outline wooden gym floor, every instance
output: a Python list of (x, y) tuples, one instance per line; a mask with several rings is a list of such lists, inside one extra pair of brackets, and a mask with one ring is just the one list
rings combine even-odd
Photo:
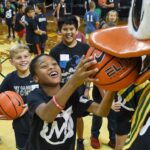
[[(16, 43), (16, 40), (9, 40), (5, 37), (7, 37), (7, 29), (6, 25), (4, 25), (0, 24), (0, 60), (2, 64), (2, 73), (4, 76), (8, 74), (10, 72), (14, 70), (14, 68), (9, 64), (9, 60), (4, 61), (6, 60), (8, 56), (9, 48)], [(2, 142), (0, 145), (0, 150), (16, 150), (14, 136), (11, 124), (11, 121), (6, 121), (0, 120), (0, 137), (2, 138)], [(58, 42), (60, 41), (61, 37), (59, 36), (55, 33), (56, 29), (56, 24), (53, 18), (50, 22), (49, 20), (48, 29), (48, 36), (49, 38), (47, 42), (47, 47), (46, 45), (47, 52)], [(90, 116), (84, 118), (84, 137), (85, 141), (84, 142), (85, 146), (85, 150), (94, 150), (90, 145), (90, 135), (91, 121), (92, 117)], [(107, 121), (104, 117), (103, 125), (100, 131), (101, 133), (99, 138), (102, 143), (102, 145), (100, 149), (98, 150), (113, 150), (107, 146), (107, 144), (109, 140), (109, 135), (107, 129)], [(4, 79), (2, 78), (4, 77), (0, 76), (0, 82)]]

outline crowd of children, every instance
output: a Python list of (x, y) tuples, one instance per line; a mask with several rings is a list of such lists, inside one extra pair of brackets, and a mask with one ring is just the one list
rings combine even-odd
[[(53, 12), (50, 14), (55, 17), (57, 22), (57, 29), (61, 35), (62, 41), (49, 50), (49, 54), (46, 54), (45, 49), (48, 38), (47, 33), (47, 19), (45, 10), (46, 6), (43, 0), (33, 1), (35, 0), (25, 1), (21, 0), (15, 1), (8, 1), (10, 0), (0, 2), (0, 16), (3, 22), (5, 22), (8, 28), (8, 39), (16, 38), (15, 31), (17, 34), (17, 38), (18, 44), (10, 49), (10, 61), (13, 66), (15, 66), (16, 70), (8, 74), (2, 82), (0, 86), (0, 92), (11, 90), (20, 94), (25, 102), (24, 111), (18, 119), (13, 120), (13, 126), (16, 143), (16, 148), (20, 150), (45, 150), (52, 149), (59, 150), (74, 150), (75, 148), (76, 130), (78, 136), (76, 150), (85, 150), (84, 145), (84, 135), (83, 137), (84, 123), (82, 117), (87, 116), (89, 112), (93, 114), (91, 125), (91, 135), (89, 135), (91, 146), (96, 149), (101, 148), (101, 143), (99, 140), (100, 129), (102, 124), (102, 117), (106, 115), (108, 119), (109, 141), (108, 146), (116, 150), (122, 150), (131, 128), (131, 119), (137, 106), (140, 95), (142, 94), (144, 90), (150, 84), (148, 80), (139, 85), (133, 85), (117, 92), (111, 92), (100, 89), (95, 86), (91, 86), (91, 82), (99, 80), (91, 77), (99, 70), (95, 69), (89, 70), (90, 66), (98, 62), (92, 60), (92, 58), (85, 58), (84, 56), (89, 49), (88, 40), (90, 34), (98, 29), (112, 27), (118, 25), (119, 17), (117, 10), (119, 5), (115, 0), (106, 0), (105, 4), (102, 0), (84, 0), (83, 3), (85, 9), (85, 13), (82, 19), (85, 24), (85, 30), (83, 34), (79, 29), (81, 17), (73, 15), (67, 13), (67, 6), (64, 0), (55, 0), (53, 3)], [(93, 101), (89, 100), (89, 90), (92, 90)], [(35, 54), (33, 60), (31, 57), (31, 53)], [(1, 119), (6, 118), (3, 115)]]

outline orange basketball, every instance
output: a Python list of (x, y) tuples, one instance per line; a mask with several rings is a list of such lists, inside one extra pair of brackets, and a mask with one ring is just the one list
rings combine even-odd
[(115, 57), (105, 53), (92, 47), (90, 47), (86, 55), (86, 57), (92, 56), (95, 60), (96, 59), (98, 63), (97, 64), (92, 66), (91, 68), (98, 68), (99, 70), (95, 75), (96, 78), (99, 78), (99, 82), (97, 83), (93, 83), (97, 86), (103, 89), (113, 91), (117, 91), (121, 89), (125, 88), (131, 84), (137, 79), (139, 72), (141, 68), (141, 58), (136, 58), (124, 59)]
[(24, 103), (22, 98), (18, 93), (11, 91), (7, 91), (0, 93), (0, 110), (2, 113), (3, 114), (7, 116), (9, 120), (10, 119), (15, 119), (19, 117), (23, 110), (23, 105)]

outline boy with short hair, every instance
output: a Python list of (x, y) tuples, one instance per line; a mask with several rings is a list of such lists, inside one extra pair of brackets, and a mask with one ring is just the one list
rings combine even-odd
[[(55, 58), (59, 65), (62, 70), (62, 82), (63, 84), (67, 82), (68, 80), (76, 70), (76, 68), (82, 56), (86, 54), (89, 48), (89, 45), (80, 42), (76, 40), (76, 36), (78, 29), (78, 22), (75, 16), (66, 16), (64, 17), (59, 19), (58, 22), (58, 28), (61, 33), (62, 37), (62, 42), (60, 43), (51, 50), (49, 54), (53, 56)], [(83, 137), (83, 123), (82, 116), (79, 116), (78, 120), (77, 121), (77, 130), (79, 130), (78, 135), (77, 146), (77, 150), (84, 150)], [(83, 95), (87, 86), (83, 85), (82, 86), (78, 88), (78, 93), (79, 95)]]
[(6, 6), (4, 10), (4, 14), (6, 23), (8, 27), (8, 34), (7, 38), (10, 39), (11, 37), (11, 31), (13, 35), (13, 38), (15, 38), (15, 36), (14, 24), (15, 16), (15, 12), (11, 6), (11, 4), (9, 0), (6, 2)]
[(47, 19), (45, 13), (45, 9), (44, 5), (40, 4), (38, 4), (37, 3), (36, 7), (35, 11), (36, 9), (36, 14), (37, 14), (35, 18), (35, 19), (37, 22), (39, 29), (46, 32), (46, 33), (42, 35), (41, 34), (39, 38), (40, 42), (39, 40), (41, 52), (42, 53), (46, 52), (45, 51), (46, 40), (48, 39), (47, 32)]
[(46, 32), (40, 29), (39, 28), (37, 22), (35, 20), (35, 11), (33, 7), (31, 6), (27, 6), (29, 7), (26, 7), (25, 11), (26, 19), (25, 17), (26, 23), (26, 41), (30, 49), (30, 52), (32, 52), (37, 55), (41, 54), (41, 52), (39, 40), (39, 36), (41, 36), (45, 34), (46, 34)]
[(20, 4), (18, 6), (18, 11), (16, 15), (15, 26), (15, 31), (17, 32), (18, 38), (18, 42), (20, 43), (25, 34), (26, 30), (25, 29), (25, 21), (24, 10), (24, 6)]
[(86, 39), (88, 39), (90, 33), (94, 32), (95, 30), (99, 28), (99, 18), (95, 11), (95, 5), (94, 1), (91, 1), (89, 4), (90, 11), (89, 9), (89, 11), (85, 13), (84, 18), (84, 19), (86, 26), (85, 27)]
[(18, 93), (23, 99), (25, 104), (24, 106), (24, 110), (20, 117), (14, 120), (13, 121), (13, 127), (15, 135), (16, 143), (16, 148), (20, 150), (25, 150), (25, 146), (27, 141), (30, 130), (29, 117), (27, 104), (27, 97), (30, 91), (31, 91), (36, 88), (38, 88), (38, 84), (36, 84), (32, 79), (29, 70), (29, 65), (31, 60), (31, 56), (29, 52), (29, 48), (27, 46), (20, 44), (18, 44), (11, 48), (10, 53), (10, 61), (12, 65), (16, 68), (16, 70), (8, 74), (1, 84), (0, 88), (0, 92), (8, 91), (14, 91)]

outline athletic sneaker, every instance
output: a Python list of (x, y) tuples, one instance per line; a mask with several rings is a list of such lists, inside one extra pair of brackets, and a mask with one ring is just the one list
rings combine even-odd
[(92, 148), (97, 149), (99, 149), (101, 145), (99, 139), (94, 137), (91, 137), (91, 143), (90, 143)]
[(77, 142), (77, 146), (76, 150), (84, 150), (84, 145), (83, 141), (85, 140), (82, 139), (78, 139)]

